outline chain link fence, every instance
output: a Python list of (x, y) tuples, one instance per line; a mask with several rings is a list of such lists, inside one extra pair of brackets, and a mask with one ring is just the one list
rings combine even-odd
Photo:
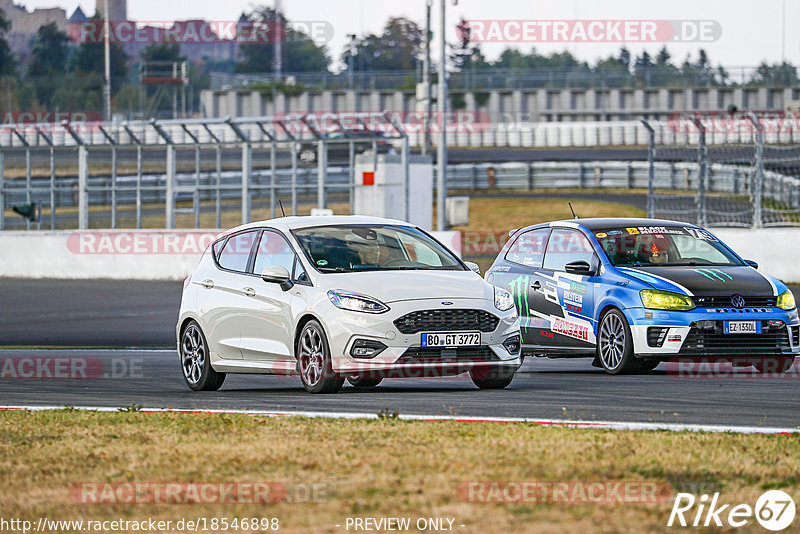
[(648, 154), (649, 161), (648, 212), (649, 217), (678, 220), (708, 226), (746, 227), (753, 228), (800, 225), (800, 145), (782, 146), (765, 144), (765, 132), (757, 116), (753, 115), (748, 118), (753, 129), (749, 135), (740, 135), (739, 142), (728, 144), (717, 144), (710, 149), (707, 143), (710, 133), (699, 118), (694, 121), (695, 131), (685, 136), (690, 142), (683, 144), (658, 143), (655, 132), (664, 126), (641, 121), (651, 133)]

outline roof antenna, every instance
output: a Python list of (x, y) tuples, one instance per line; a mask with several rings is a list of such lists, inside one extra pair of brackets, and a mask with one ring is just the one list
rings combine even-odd
[(572, 205), (570, 201), (568, 204), (572, 213), (574, 219), (580, 219), (575, 213), (575, 212), (572, 206)]
[(279, 198), (278, 200), (279, 204), (282, 214), (282, 215), (285, 219), (286, 215), (282, 204), (282, 202)]

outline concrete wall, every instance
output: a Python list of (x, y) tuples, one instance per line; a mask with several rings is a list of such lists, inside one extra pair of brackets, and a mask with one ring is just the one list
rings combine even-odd
[[(131, 231), (107, 231), (9, 232), (0, 233), (0, 277), (17, 278), (175, 280), (183, 280), (193, 271), (206, 247), (220, 234), (219, 230), (164, 231), (160, 230)], [(457, 253), (461, 252), (461, 232), (456, 232), (432, 233), (438, 239)]]

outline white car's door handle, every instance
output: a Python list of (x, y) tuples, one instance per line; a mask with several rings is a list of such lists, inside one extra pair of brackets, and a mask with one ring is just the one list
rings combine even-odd
[(254, 289), (250, 287), (244, 287), (243, 290), (244, 295), (248, 297), (255, 297), (256, 293), (255, 289)]
[(202, 281), (202, 283), (203, 287), (207, 289), (212, 289), (214, 286), (215, 285), (213, 280), (209, 279)]

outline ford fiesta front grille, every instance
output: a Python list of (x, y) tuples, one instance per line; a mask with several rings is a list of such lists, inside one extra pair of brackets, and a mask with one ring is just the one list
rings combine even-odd
[(499, 357), (489, 348), (485, 347), (462, 347), (454, 349), (436, 348), (425, 348), (417, 347), (409, 348), (395, 363), (411, 364), (420, 363), (437, 363), (488, 362), (499, 361)]
[(500, 320), (497, 316), (482, 310), (459, 309), (447, 310), (427, 310), (410, 313), (395, 320), (394, 324), (402, 334), (414, 334), (422, 332), (443, 332), (476, 331), (487, 333), (495, 331)]

